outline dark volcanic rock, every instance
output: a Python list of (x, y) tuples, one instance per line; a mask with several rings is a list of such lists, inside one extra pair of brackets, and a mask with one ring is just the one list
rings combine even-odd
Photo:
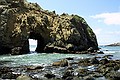
[[(103, 61), (103, 63), (100, 61), (104, 59), (104, 57), (93, 57), (93, 58), (77, 59), (73, 59), (73, 62), (77, 62), (74, 64), (69, 65), (69, 64), (71, 60), (72, 59), (68, 60), (66, 58), (59, 61), (59, 65), (52, 66), (52, 64), (46, 65), (43, 67), (39, 65), (25, 65), (14, 67), (7, 67), (3, 65), (0, 66), (0, 80), (11, 80), (9, 79), (18, 80), (108, 80), (119, 80), (120, 76), (120, 60), (111, 60), (111, 59), (106, 62)], [(95, 59), (96, 58), (98, 59)]]
[(47, 73), (46, 75), (45, 73), (45, 77), (49, 79), (56, 77), (55, 76), (55, 75), (51, 73)]
[(107, 72), (106, 76), (108, 79), (113, 80), (119, 80), (120, 78), (120, 72), (113, 72), (115, 71), (108, 73)]
[(95, 57), (91, 59), (90, 62), (92, 64), (99, 64), (99, 60)]
[(72, 70), (68, 70), (66, 71), (65, 71), (63, 75), (63, 79), (68, 79), (69, 78), (71, 80), (74, 75)]
[(33, 39), (37, 40), (37, 45), (36, 52), (53, 52), (66, 53), (70, 52), (74, 53), (83, 51), (87, 51), (90, 48), (92, 48), (92, 51), (98, 49), (98, 46), (95, 34), (83, 18), (79, 16), (75, 15), (71, 15), (65, 14), (59, 15), (54, 12), (56, 11), (51, 12), (47, 10), (43, 10), (37, 3), (30, 3), (25, 0), (1, 0), (0, 3), (0, 54), (24, 54), (29, 52), (29, 46), (28, 39)]
[(6, 73), (1, 76), (3, 80), (4, 79), (15, 79), (20, 75), (18, 74), (14, 74), (11, 72), (7, 72), (9, 73)]
[(80, 59), (78, 63), (79, 66), (87, 66), (91, 65), (90, 60), (90, 58), (85, 58), (87, 59)]

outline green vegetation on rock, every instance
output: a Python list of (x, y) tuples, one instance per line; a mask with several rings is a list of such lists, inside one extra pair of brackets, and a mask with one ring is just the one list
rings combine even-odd
[(73, 53), (84, 51), (86, 51), (91, 47), (93, 47), (94, 50), (98, 49), (98, 46), (95, 34), (94, 33), (83, 18), (77, 15), (71, 15), (64, 13), (61, 15), (56, 14), (55, 11), (50, 12), (50, 11), (42, 9), (37, 3), (30, 3), (25, 0), (4, 0), (0, 1), (0, 32), (1, 30), (0, 37), (0, 54), (24, 54), (29, 52), (29, 44), (28, 39), (34, 39), (38, 41), (36, 51), (39, 52), (46, 52)]

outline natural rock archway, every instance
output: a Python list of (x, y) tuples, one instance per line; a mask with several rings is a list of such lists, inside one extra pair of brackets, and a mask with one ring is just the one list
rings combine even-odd
[(37, 3), (30, 3), (25, 0), (1, 0), (0, 3), (0, 54), (25, 54), (29, 52), (29, 43), (28, 39), (33, 39), (37, 40), (37, 46), (36, 51), (39, 52), (71, 52), (75, 53), (77, 52), (86, 51), (90, 48), (92, 48), (94, 50), (98, 49), (98, 46), (95, 34), (83, 18), (79, 16), (75, 15), (69, 15), (64, 13), (61, 15), (56, 14), (55, 11), (51, 12), (47, 10), (43, 10)]
[(35, 51), (41, 53), (39, 52), (44, 52), (44, 48), (46, 45), (44, 39), (41, 35), (34, 32), (31, 32), (29, 38), (29, 39), (33, 39), (37, 40), (37, 46)]

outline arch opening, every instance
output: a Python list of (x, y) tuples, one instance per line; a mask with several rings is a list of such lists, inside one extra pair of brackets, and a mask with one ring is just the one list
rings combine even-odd
[[(44, 39), (39, 33), (31, 32), (29, 38), (29, 44), (30, 48), (29, 46), (30, 51), (33, 50), (31, 51), (36, 52), (40, 53), (44, 52), (45, 42), (44, 44)], [(34, 48), (33, 49), (33, 47), (34, 47)]]
[(37, 40), (31, 39), (29, 39), (29, 46), (30, 52), (35, 52), (37, 45)]

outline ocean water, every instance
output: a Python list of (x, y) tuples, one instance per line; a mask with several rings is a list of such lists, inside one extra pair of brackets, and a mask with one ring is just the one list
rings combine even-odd
[(113, 59), (118, 59), (119, 61), (120, 57), (120, 46), (98, 46), (101, 48), (101, 52), (102, 50), (105, 54), (103, 55), (110, 55), (108, 54), (113, 55)]
[(120, 46), (98, 46), (101, 48), (101, 52), (102, 51), (106, 54), (89, 55), (91, 54), (64, 54), (52, 53), (54, 54), (50, 53), (38, 53), (34, 52), (34, 51), (36, 47), (35, 45), (31, 45), (30, 47), (31, 53), (22, 55), (13, 55), (15, 56), (4, 55), (0, 56), (0, 61), (4, 61), (8, 62), (3, 65), (8, 66), (13, 66), (28, 65), (44, 65), (48, 64), (47, 65), (52, 63), (53, 62), (58, 61), (59, 59), (71, 57), (76, 58), (87, 58), (97, 56), (112, 55), (113, 55), (113, 59), (120, 59)]

